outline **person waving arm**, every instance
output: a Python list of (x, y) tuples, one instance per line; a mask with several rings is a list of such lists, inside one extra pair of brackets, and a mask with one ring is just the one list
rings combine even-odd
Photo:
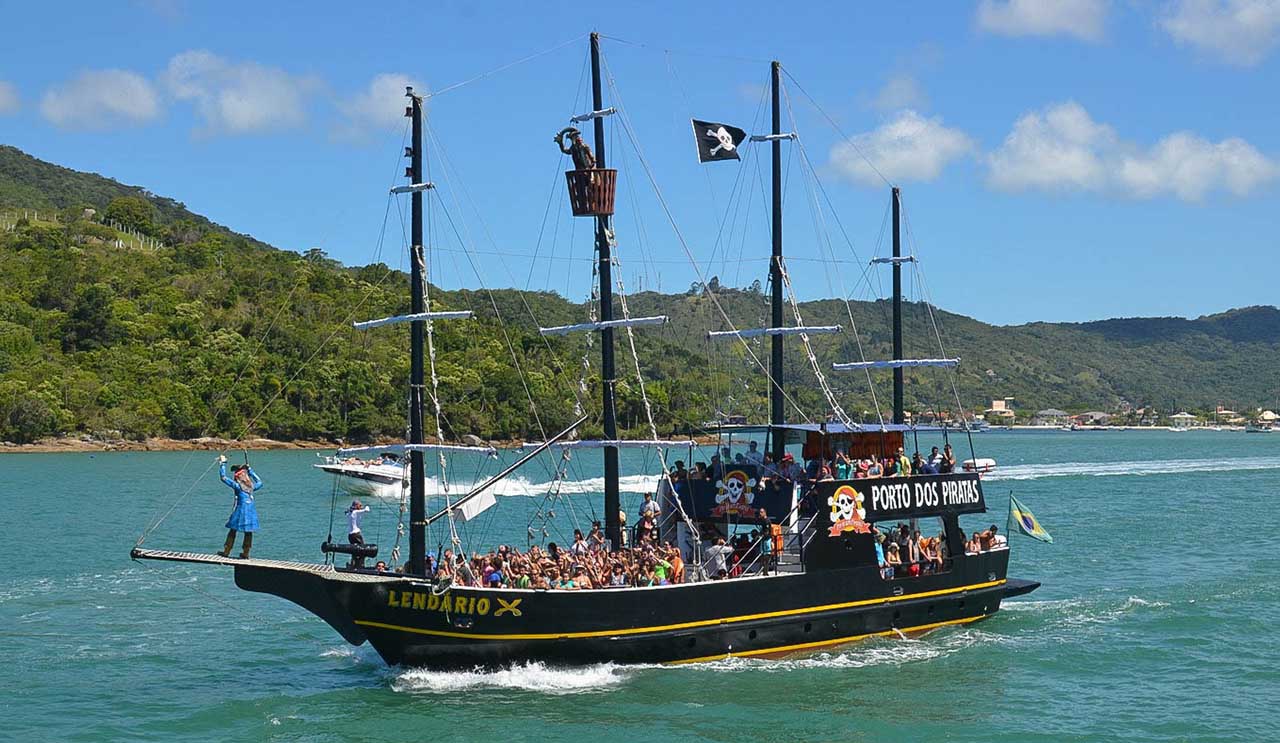
[(218, 460), (219, 464), (219, 475), (222, 482), (233, 489), (239, 489), (239, 487), (235, 481), (227, 474), (226, 462), (227, 460), (225, 455), (220, 455)]

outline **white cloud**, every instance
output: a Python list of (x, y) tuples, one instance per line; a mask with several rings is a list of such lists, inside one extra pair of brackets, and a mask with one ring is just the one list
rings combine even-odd
[(1178, 42), (1214, 55), (1231, 64), (1249, 66), (1258, 64), (1280, 40), (1280, 0), (1178, 0), (1168, 6), (1159, 24)]
[(1047, 190), (1090, 190), (1102, 187), (1107, 180), (1106, 169), (1101, 152), (1113, 149), (1116, 141), (1115, 133), (1110, 127), (1094, 122), (1084, 108), (1075, 102), (1068, 102), (1048, 108), (1043, 112), (1031, 112), (1018, 119), (1001, 147), (987, 157), (991, 185), (1004, 190), (1040, 189)]
[(1095, 121), (1079, 103), (1066, 102), (1020, 116), (1001, 146), (987, 156), (989, 185), (1007, 191), (1038, 190), (1044, 191), (1115, 192), (1138, 198), (1174, 196), (1185, 201), (1198, 201), (1217, 189), (1243, 196), (1280, 175), (1280, 167), (1243, 139), (1231, 138), (1215, 143), (1187, 131), (1168, 135), (1149, 148), (1120, 139), (1112, 127)]
[(1103, 37), (1108, 7), (1108, 0), (982, 0), (977, 9), (977, 24), (980, 29), (996, 34), (1008, 36), (1043, 36), (1062, 35), (1071, 36), (1088, 41), (1097, 41)]
[(382, 73), (373, 78), (364, 90), (339, 102), (337, 107), (346, 120), (337, 127), (337, 133), (343, 137), (359, 138), (377, 130), (392, 130), (400, 128), (405, 120), (404, 113), (408, 100), (405, 96), (405, 87), (412, 86), (420, 94), (427, 91), (406, 75), (401, 73)]
[(20, 107), (20, 102), (16, 88), (13, 84), (6, 81), (0, 80), (0, 115), (5, 115), (15, 113)]
[(1223, 189), (1239, 196), (1245, 196), (1258, 186), (1277, 177), (1280, 171), (1276, 163), (1263, 156), (1258, 150), (1242, 139), (1232, 138), (1213, 143), (1189, 132), (1178, 132), (1164, 138), (1148, 151), (1122, 158), (1118, 174), (1119, 182), (1135, 196), (1146, 198), (1170, 194), (1186, 201), (1199, 201), (1212, 190)]
[(927, 97), (923, 89), (915, 78), (908, 74), (897, 74), (889, 78), (871, 102), (872, 107), (882, 112), (899, 111), (905, 109), (920, 110), (927, 107)]
[(322, 87), (315, 77), (290, 74), (278, 68), (265, 66), (254, 62), (232, 62), (202, 49), (182, 53), (172, 58), (163, 77), (166, 88), (176, 99), (193, 102), (204, 123), (201, 134), (247, 134), (291, 128), (306, 123), (308, 99)]
[(881, 183), (877, 170), (892, 182), (930, 181), (938, 177), (944, 167), (952, 161), (973, 151), (973, 141), (961, 131), (944, 126), (940, 117), (926, 118), (912, 110), (906, 110), (873, 131), (855, 136), (852, 141), (835, 144), (830, 153), (831, 164), (841, 175), (872, 186)]
[(122, 70), (109, 69), (85, 71), (71, 81), (47, 90), (40, 103), (40, 111), (45, 118), (59, 128), (86, 130), (99, 130), (117, 127), (143, 124), (157, 118), (161, 111), (159, 98), (150, 82), (135, 73)]

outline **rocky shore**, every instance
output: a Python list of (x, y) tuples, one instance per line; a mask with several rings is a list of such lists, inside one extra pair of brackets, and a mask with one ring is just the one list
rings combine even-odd
[(45, 453), (68, 452), (135, 451), (186, 451), (201, 450), (218, 451), (243, 449), (262, 450), (297, 449), (336, 449), (339, 445), (333, 442), (315, 441), (282, 441), (264, 438), (255, 438), (237, 442), (215, 437), (203, 437), (186, 440), (166, 438), (150, 438), (143, 440), (113, 439), (103, 439), (84, 436), (74, 437), (46, 438), (25, 445), (6, 441), (0, 443), (0, 453)]
[[(20, 444), (8, 441), (0, 441), (0, 453), (39, 453), (120, 451), (125, 452), (150, 451), (235, 451), (243, 449), (254, 450), (335, 450), (344, 445), (340, 441), (297, 440), (285, 441), (266, 438), (254, 438), (238, 441), (215, 437), (202, 437), (191, 439), (175, 439), (162, 437), (133, 440), (121, 438), (104, 438), (82, 435), (40, 439), (32, 443)], [(500, 449), (521, 448), (525, 442), (517, 440), (496, 440), (486, 441), (472, 435), (466, 435), (461, 443), (472, 446), (490, 446)], [(690, 437), (700, 445), (717, 445), (718, 438), (709, 434)], [(385, 446), (395, 442), (380, 441), (360, 446)]]

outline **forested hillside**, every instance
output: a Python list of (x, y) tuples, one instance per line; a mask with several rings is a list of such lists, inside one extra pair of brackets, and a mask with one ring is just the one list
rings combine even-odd
[[(85, 433), (136, 438), (263, 435), (282, 439), (359, 440), (402, 435), (408, 366), (407, 327), (354, 331), (349, 321), (403, 312), (407, 306), (407, 277), (380, 264), (348, 269), (315, 251), (304, 255), (278, 250), (190, 213), (182, 204), (96, 175), (67, 170), (0, 146), (0, 439), (23, 442), (55, 434)], [(965, 406), (982, 409), (992, 397), (1015, 397), (1022, 408), (1109, 409), (1121, 401), (1201, 409), (1226, 401), (1240, 408), (1273, 403), (1280, 386), (1280, 310), (1260, 306), (1192, 320), (1163, 318), (999, 327), (935, 310), (948, 353), (964, 358), (957, 379)], [(448, 437), (534, 438), (569, 421), (579, 393), (589, 412), (599, 412), (597, 352), (583, 336), (543, 339), (535, 327), (586, 320), (587, 308), (550, 293), (432, 291), (434, 308), (475, 309), (478, 320), (437, 325), (437, 369)], [(688, 429), (720, 413), (764, 417), (768, 384), (739, 342), (708, 345), (704, 332), (724, 325), (705, 292), (680, 295), (637, 294), (630, 300), (632, 314), (669, 314), (671, 326), (637, 333), (647, 388), (662, 433)], [(852, 312), (868, 358), (889, 357), (888, 304), (827, 300), (801, 305), (807, 324), (848, 324)], [(935, 369), (908, 373), (908, 405), (919, 410), (955, 410), (948, 377)], [(816, 418), (828, 409), (797, 341), (792, 340), (785, 371), (800, 409)], [(619, 421), (641, 435), (644, 411), (624, 337), (619, 340)], [(720, 288), (718, 298), (740, 327), (757, 325), (767, 314), (766, 298), (756, 291)], [(939, 350), (926, 307), (907, 306), (907, 355), (936, 356)], [(856, 418), (873, 409), (864, 375), (827, 372), (846, 410)], [(821, 367), (859, 357), (851, 335), (813, 339)], [(105, 222), (157, 241), (141, 248)], [(888, 375), (875, 377), (882, 406), (889, 392)], [(579, 391), (584, 352), (590, 360), (585, 392)], [(23, 209), (41, 209), (40, 220), (19, 218)], [(751, 342), (760, 359), (768, 358), (763, 341)]]

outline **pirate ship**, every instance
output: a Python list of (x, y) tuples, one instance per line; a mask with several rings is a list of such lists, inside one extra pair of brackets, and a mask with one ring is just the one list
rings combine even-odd
[[(924, 430), (904, 421), (904, 367), (953, 367), (958, 360), (903, 357), (901, 270), (912, 258), (901, 252), (898, 189), (892, 189), (893, 253), (881, 260), (893, 273), (893, 359), (839, 364), (836, 370), (893, 370), (893, 419), (864, 425), (850, 420), (832, 399), (834, 415), (816, 422), (787, 422), (783, 340), (798, 336), (807, 350), (810, 337), (840, 329), (784, 323), (783, 289), (788, 285), (782, 248), (782, 148), (797, 137), (781, 128), (781, 66), (770, 66), (771, 130), (751, 140), (769, 146), (772, 170), (772, 235), (770, 321), (766, 328), (718, 330), (711, 335), (746, 345), (749, 337), (768, 339), (769, 423), (720, 427), (719, 436), (762, 435), (770, 458), (718, 463), (711, 479), (672, 476), (663, 454), (659, 492), (671, 517), (662, 525), (663, 537), (680, 543), (690, 564), (686, 583), (648, 587), (569, 591), (467, 587), (436, 578), (427, 571), (427, 528), (471, 516), (491, 504), (493, 484), (549, 448), (599, 450), (604, 460), (603, 508), (608, 546), (621, 545), (619, 449), (639, 444), (663, 451), (693, 443), (658, 440), (626, 441), (619, 437), (615, 399), (615, 333), (664, 322), (662, 317), (632, 317), (622, 301), (622, 317), (615, 317), (613, 205), (617, 171), (606, 166), (605, 122), (618, 111), (603, 101), (599, 35), (590, 35), (591, 109), (570, 123), (591, 122), (594, 137), (589, 146), (575, 129), (562, 131), (558, 141), (575, 166), (565, 174), (573, 215), (594, 221), (599, 316), (586, 323), (542, 329), (547, 335), (580, 331), (598, 334), (603, 440), (576, 441), (574, 432), (587, 416), (428, 516), (425, 454), (462, 448), (425, 440), (426, 365), (435, 355), (423, 352), (433, 322), (464, 318), (468, 313), (431, 311), (424, 297), (423, 198), (434, 186), (424, 180), (423, 98), (408, 90), (412, 135), (406, 185), (397, 188), (411, 198), (411, 313), (366, 324), (411, 323), (408, 441), (408, 560), (402, 573), (376, 573), (321, 564), (212, 556), (134, 547), (133, 558), (232, 565), (237, 587), (287, 598), (321, 618), (352, 644), (370, 643), (387, 663), (444, 668), (500, 665), (531, 660), (562, 664), (701, 661), (734, 656), (777, 657), (846, 645), (862, 638), (908, 634), (980, 620), (996, 612), (1004, 599), (1029, 592), (1040, 584), (1007, 577), (1009, 550), (966, 553), (959, 517), (986, 511), (980, 473), (923, 474), (883, 479), (827, 479), (806, 484), (776, 469), (792, 454), (811, 460), (881, 458)], [(739, 578), (708, 575), (700, 559), (719, 525), (782, 526), (786, 543), (773, 570), (747, 567)], [(946, 557), (932, 569), (891, 575), (878, 554), (877, 533), (898, 523), (914, 525), (936, 518)], [(706, 138), (704, 155), (711, 160), (734, 156), (745, 135), (741, 130), (695, 121), (695, 135)], [(351, 551), (341, 545), (325, 544), (328, 551)]]

